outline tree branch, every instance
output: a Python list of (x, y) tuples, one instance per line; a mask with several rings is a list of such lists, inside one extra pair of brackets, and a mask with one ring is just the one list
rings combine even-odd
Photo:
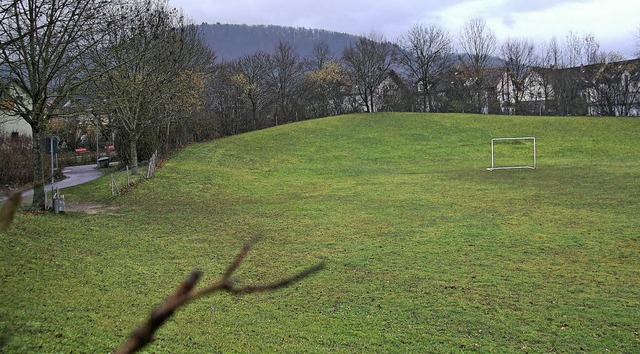
[(22, 197), (22, 193), (42, 185), (40, 184), (35, 184), (17, 191), (11, 192), (9, 197), (0, 207), (0, 231), (7, 231), (13, 222), (16, 213), (20, 205)]
[(148, 344), (153, 340), (153, 335), (178, 308), (194, 300), (219, 291), (225, 291), (234, 294), (246, 294), (274, 290), (286, 287), (324, 269), (324, 262), (319, 263), (296, 274), (273, 283), (240, 287), (236, 287), (230, 278), (240, 265), (256, 240), (254, 239), (243, 246), (233, 261), (226, 270), (222, 278), (209, 286), (197, 291), (194, 288), (201, 276), (201, 272), (197, 270), (193, 271), (188, 277), (178, 288), (175, 293), (168, 297), (165, 301), (152, 311), (145, 323), (135, 329), (126, 342), (113, 353), (115, 354), (134, 353)]
[(0, 209), (0, 231), (4, 231), (8, 229), (12, 223), (16, 212), (20, 204), (21, 200), (21, 192), (15, 192), (6, 200)]

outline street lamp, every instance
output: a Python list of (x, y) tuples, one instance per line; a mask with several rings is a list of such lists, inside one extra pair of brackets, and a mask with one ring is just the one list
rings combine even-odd
[(98, 169), (100, 167), (99, 162), (99, 130), (98, 121), (97, 117), (93, 116), (97, 119), (95, 120), (96, 124), (96, 132), (95, 130), (96, 138), (96, 165)]
[(98, 118), (92, 113), (92, 109), (90, 107), (88, 110), (87, 108), (87, 113), (93, 116), (95, 124), (96, 146), (96, 167), (99, 168), (99, 139), (98, 130), (99, 132)]

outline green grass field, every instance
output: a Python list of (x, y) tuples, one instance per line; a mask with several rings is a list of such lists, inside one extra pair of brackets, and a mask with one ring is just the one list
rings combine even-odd
[[(103, 215), (67, 214), (18, 215), (12, 229), (1, 235), (0, 352), (53, 353), (72, 352), (105, 353), (115, 348), (195, 267), (205, 272), (201, 285), (217, 280), (243, 243), (257, 236), (261, 237), (236, 276), (246, 284), (268, 282), (326, 260), (324, 271), (288, 288), (268, 293), (234, 296), (220, 293), (197, 301), (181, 310), (157, 333), (157, 340), (145, 349), (148, 353), (275, 352), (305, 353), (322, 352), (483, 352), (640, 353), (640, 118), (579, 118), (409, 114), (399, 113), (343, 116), (302, 122), (190, 146), (165, 163), (155, 176), (120, 198), (110, 199), (109, 176), (64, 192), (67, 202), (88, 198), (114, 203), (120, 209)], [(489, 171), (491, 137), (536, 136), (538, 152), (537, 170)]]

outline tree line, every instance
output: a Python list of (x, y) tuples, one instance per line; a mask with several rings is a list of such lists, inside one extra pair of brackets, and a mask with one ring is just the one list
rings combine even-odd
[[(229, 61), (219, 60), (206, 44), (198, 27), (189, 21), (180, 10), (171, 8), (162, 0), (113, 1), (95, 0), (2, 0), (0, 29), (1, 51), (0, 72), (4, 83), (16, 86), (13, 111), (31, 125), (34, 142), (41, 141), (56, 128), (80, 118), (96, 126), (95, 135), (115, 132), (117, 151), (122, 160), (134, 167), (156, 149), (165, 154), (187, 144), (302, 120), (352, 112), (401, 111), (498, 113), (495, 96), (488, 93), (498, 75), (508, 74), (516, 113), (530, 113), (522, 102), (527, 70), (536, 67), (549, 69), (543, 78), (555, 82), (539, 87), (554, 87), (554, 102), (545, 106), (544, 114), (583, 114), (585, 108), (577, 82), (565, 68), (622, 60), (621, 54), (601, 52), (594, 36), (569, 33), (563, 41), (553, 40), (538, 46), (528, 39), (511, 38), (500, 44), (483, 19), (471, 19), (455, 38), (437, 25), (416, 24), (394, 43), (375, 34), (355, 39), (340, 53), (334, 53), (324, 41), (317, 41), (309, 56), (301, 57), (293, 45), (282, 40), (270, 51), (260, 50)], [(33, 207), (45, 208), (42, 144), (33, 143), (32, 152), (35, 190)]]

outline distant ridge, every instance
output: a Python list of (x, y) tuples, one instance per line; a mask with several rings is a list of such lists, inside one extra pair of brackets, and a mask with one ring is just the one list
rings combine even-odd
[(272, 25), (261, 25), (215, 24), (201, 23), (200, 28), (205, 42), (216, 54), (219, 59), (229, 61), (260, 51), (272, 53), (280, 40), (292, 45), (301, 57), (307, 57), (311, 54), (316, 43), (323, 41), (327, 43), (330, 49), (336, 57), (340, 57), (344, 49), (359, 36), (325, 30), (278, 26)]

